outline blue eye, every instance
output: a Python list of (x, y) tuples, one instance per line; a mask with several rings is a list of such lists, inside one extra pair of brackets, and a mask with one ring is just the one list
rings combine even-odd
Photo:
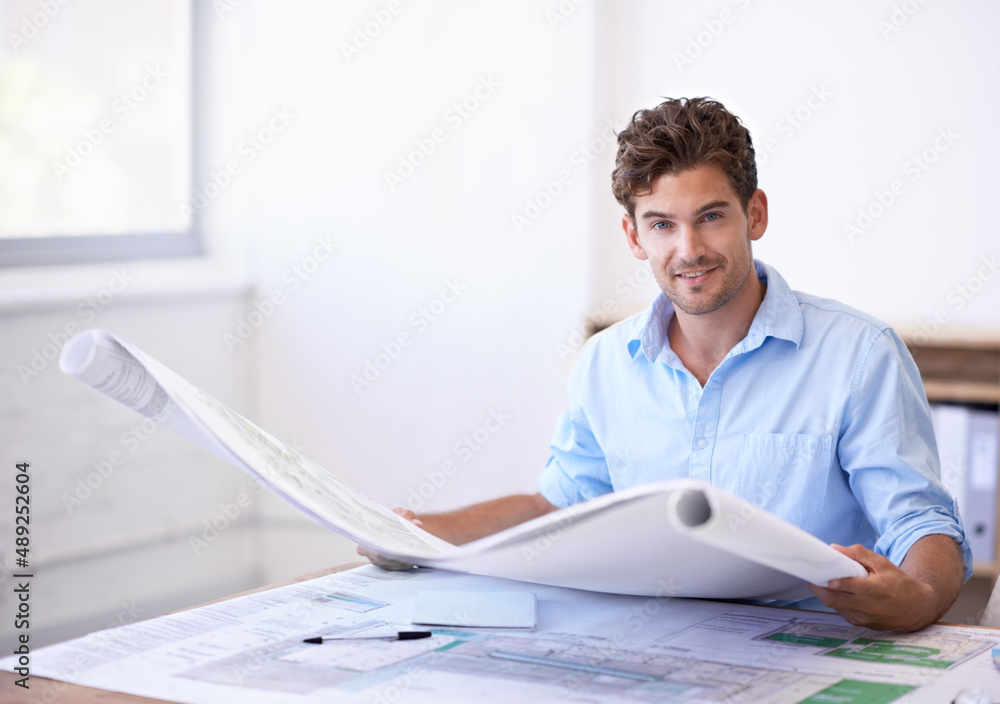
[(709, 213), (704, 217), (708, 221), (714, 221), (720, 218), (722, 216), (718, 213)]
[(670, 224), (666, 222), (654, 222), (651, 227), (655, 230), (658, 229), (666, 229)]

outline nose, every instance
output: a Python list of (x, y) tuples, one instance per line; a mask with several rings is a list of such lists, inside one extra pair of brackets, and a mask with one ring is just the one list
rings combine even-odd
[(704, 255), (706, 251), (705, 243), (702, 235), (697, 228), (688, 226), (682, 226), (678, 234), (676, 256), (684, 261), (693, 261)]

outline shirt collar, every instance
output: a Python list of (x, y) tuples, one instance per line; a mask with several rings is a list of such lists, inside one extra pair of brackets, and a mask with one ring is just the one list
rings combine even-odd
[[(746, 352), (759, 347), (768, 336), (787, 340), (798, 346), (801, 341), (804, 329), (803, 318), (797, 298), (781, 275), (774, 268), (754, 259), (756, 276), (768, 285), (764, 298), (756, 314), (746, 337), (729, 354)], [(636, 320), (628, 344), (628, 352), (633, 359), (640, 347), (648, 360), (655, 361), (661, 353), (673, 354), (667, 343), (667, 331), (674, 312), (673, 305), (662, 291), (652, 303)]]

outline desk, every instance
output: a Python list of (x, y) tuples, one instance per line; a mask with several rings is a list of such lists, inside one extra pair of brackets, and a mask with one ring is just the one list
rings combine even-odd
[[(32, 653), (32, 670), (60, 674), (73, 657), (85, 659), (83, 682), (206, 703), (335, 700), (373, 702), (565, 701), (585, 695), (589, 701), (610, 703), (689, 700), (779, 703), (848, 700), (852, 690), (872, 704), (951, 701), (960, 688), (976, 683), (1000, 699), (1000, 675), (992, 666), (989, 649), (1000, 640), (1000, 630), (938, 625), (916, 635), (874, 633), (851, 626), (834, 614), (696, 600), (608, 595), (430, 570), (389, 574), (370, 566), (348, 571), (347, 565), (217, 601), (199, 608), (97, 634)], [(539, 599), (539, 626), (536, 632), (436, 628), (434, 638), (403, 643), (330, 643), (320, 646), (302, 645), (302, 637), (407, 624), (411, 599), (417, 590), (534, 591)], [(154, 702), (169, 701), (65, 684), (32, 674), (29, 692), (15, 686), (13, 673), (1, 673), (0, 695), (4, 702)]]
[[(57, 701), (61, 704), (163, 704), (173, 704), (161, 699), (155, 699), (70, 684), (32, 675), (30, 691), (14, 685), (19, 676), (11, 672), (0, 670), (0, 702), (7, 704), (34, 704), (38, 702)], [(192, 607), (190, 609), (273, 589), (279, 587), (354, 568), (366, 562), (358, 561), (319, 571), (273, 584), (260, 587)]]

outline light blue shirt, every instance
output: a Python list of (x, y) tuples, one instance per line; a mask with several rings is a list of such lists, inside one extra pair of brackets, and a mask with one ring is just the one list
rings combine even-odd
[(971, 552), (953, 500), (942, 484), (929, 408), (918, 371), (904, 343), (888, 325), (836, 301), (792, 291), (775, 269), (756, 261), (757, 275), (768, 287), (746, 337), (731, 350), (702, 387), (669, 346), (667, 331), (674, 307), (662, 293), (647, 310), (596, 335), (583, 347), (569, 380), (570, 408), (559, 418), (551, 443), (551, 456), (537, 483), (540, 491), (554, 506), (563, 507), (613, 491), (659, 480), (688, 477), (701, 478), (783, 518), (828, 543), (864, 545), (899, 565), (914, 542), (930, 534), (948, 535), (960, 543), (968, 577), (971, 573)]

